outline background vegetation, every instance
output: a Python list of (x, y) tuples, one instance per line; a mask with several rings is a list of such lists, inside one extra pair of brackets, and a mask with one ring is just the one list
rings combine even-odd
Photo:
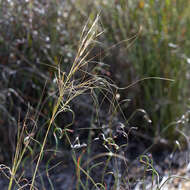
[[(40, 154), (43, 160), (52, 160), (52, 152), (60, 151), (65, 152), (70, 151), (71, 147), (80, 148), (89, 144), (98, 136), (105, 148), (105, 143), (110, 144), (105, 150), (112, 153), (116, 156), (104, 155), (107, 159), (100, 183), (101, 188), (106, 189), (104, 182), (107, 170), (112, 156), (125, 160), (120, 154), (119, 150), (122, 143), (122, 138), (126, 139), (133, 126), (138, 127), (138, 136), (147, 135), (140, 140), (151, 140), (149, 146), (156, 142), (160, 143), (161, 139), (169, 146), (177, 141), (182, 147), (188, 145), (186, 136), (180, 134), (188, 134), (189, 110), (190, 48), (190, 14), (190, 5), (187, 0), (168, 0), (164, 1), (142, 0), (102, 0), (90, 1), (48, 0), (30, 1), (24, 0), (18, 1), (0, 0), (0, 111), (0, 162), (9, 165), (15, 176), (22, 160), (25, 164), (29, 160), (37, 161), (36, 156)], [(80, 170), (76, 169), (77, 182), (76, 188), (88, 189), (90, 185), (97, 188), (97, 184), (91, 178), (91, 169), (97, 165), (93, 162), (92, 166), (87, 164), (87, 173), (83, 172), (87, 177), (80, 176)], [(69, 155), (79, 169), (82, 162), (83, 153), (73, 151)], [(121, 140), (114, 139), (118, 123), (123, 126)], [(117, 163), (115, 163), (114, 189), (118, 188), (119, 180), (116, 175), (119, 171)], [(84, 156), (84, 162), (91, 158), (90, 147), (88, 147), (88, 156)], [(12, 177), (9, 184), (9, 190), (15, 182)], [(9, 163), (15, 154), (15, 160), (12, 165)], [(43, 139), (48, 130), (48, 137), (44, 142)], [(47, 150), (52, 150), (43, 154), (45, 146)], [(101, 15), (97, 20), (97, 14)], [(80, 143), (81, 139), (85, 144)], [(113, 146), (113, 151), (109, 146)], [(34, 177), (36, 175), (33, 168)]]

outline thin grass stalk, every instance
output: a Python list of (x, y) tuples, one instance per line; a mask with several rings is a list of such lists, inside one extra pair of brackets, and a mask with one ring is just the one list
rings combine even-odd
[[(8, 190), (11, 190), (13, 183), (14, 178), (18, 168), (21, 162), (25, 152), (26, 152), (27, 146), (26, 144), (24, 148), (23, 151), (21, 147), (22, 145), (22, 140), (24, 132), (24, 126), (21, 131), (20, 133), (20, 129), (18, 129), (17, 142), (16, 150), (14, 158), (13, 165), (11, 172), (11, 177), (9, 183)], [(27, 114), (28, 116), (28, 111)], [(26, 117), (27, 119), (27, 116)], [(24, 124), (25, 126), (25, 123)]]
[[(44, 139), (42, 144), (37, 162), (33, 176), (30, 188), (30, 190), (33, 190), (36, 176), (42, 156), (47, 140), (48, 135), (54, 121), (58, 113), (60, 113), (59, 109), (61, 105), (61, 110), (64, 111), (68, 109), (69, 102), (74, 98), (83, 93), (87, 90), (90, 89), (90, 86), (93, 85), (93, 80), (90, 80), (85, 83), (81, 83), (79, 86), (79, 90), (73, 87), (72, 89), (71, 86), (73, 82), (72, 77), (78, 70), (81, 66), (81, 62), (78, 62), (78, 60), (96, 36), (95, 36), (97, 29), (96, 25), (99, 17), (97, 15), (97, 17), (89, 30), (82, 43), (82, 48), (79, 48), (77, 55), (75, 60), (68, 75), (65, 80), (65, 73), (61, 74), (61, 70), (59, 68), (58, 71), (58, 76), (57, 83), (59, 90), (59, 96), (57, 101), (53, 109), (53, 111)], [(72, 92), (73, 88), (76, 92), (70, 96), (69, 99), (68, 98), (64, 104), (63, 102), (63, 98), (67, 91)], [(83, 169), (79, 168), (85, 173), (86, 173)], [(77, 161), (75, 159), (76, 163), (77, 165)]]
[(32, 190), (34, 185), (35, 180), (38, 168), (39, 168), (39, 166), (42, 156), (44, 149), (47, 139), (50, 129), (55, 118), (55, 116), (59, 108), (59, 106), (61, 103), (63, 97), (61, 95), (58, 99), (58, 100), (53, 110), (52, 116), (47, 129), (43, 142), (40, 152), (37, 162), (35, 170), (32, 178), (32, 182), (30, 188), (30, 190)]

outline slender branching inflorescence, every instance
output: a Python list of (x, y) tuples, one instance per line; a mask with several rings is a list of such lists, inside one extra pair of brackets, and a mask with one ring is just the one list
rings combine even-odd
[[(99, 15), (97, 15), (97, 16), (89, 29), (90, 30), (87, 30), (87, 26), (89, 23), (86, 24), (82, 32), (81, 39), (79, 45), (78, 51), (75, 59), (68, 74), (68, 76), (65, 72), (61, 71), (60, 67), (57, 68), (58, 72), (56, 79), (58, 88), (59, 94), (54, 106), (51, 118), (49, 122), (47, 130), (43, 141), (37, 162), (35, 170), (33, 175), (32, 182), (30, 188), (30, 190), (34, 189), (34, 185), (36, 176), (39, 166), (44, 150), (49, 132), (55, 119), (59, 113), (64, 112), (71, 111), (70, 106), (71, 101), (78, 96), (86, 92), (86, 91), (90, 91), (97, 88), (103, 90), (108, 89), (108, 91), (110, 91), (109, 87), (109, 83), (104, 79), (98, 76), (94, 75), (90, 75), (87, 77), (81, 77), (83, 78), (77, 80), (75, 79), (77, 72), (81, 71), (82, 73), (82, 68), (90, 62), (86, 61), (87, 57), (88, 56), (90, 52), (89, 50), (93, 44), (95, 39), (102, 33), (98, 31), (99, 27), (98, 26)], [(85, 76), (89, 72), (84, 72)]]

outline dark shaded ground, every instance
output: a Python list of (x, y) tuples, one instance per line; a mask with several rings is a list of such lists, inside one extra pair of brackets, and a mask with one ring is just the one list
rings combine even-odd
[[(77, 182), (77, 171), (74, 163), (72, 159), (73, 150), (74, 150), (77, 159), (81, 158), (81, 167), (87, 171), (87, 169), (96, 165), (100, 164), (91, 170), (90, 175), (95, 182), (101, 182), (103, 173), (109, 156), (101, 153), (109, 153), (109, 151), (126, 159), (124, 160), (115, 157), (111, 158), (107, 166), (106, 172), (111, 172), (119, 176), (117, 184), (118, 184), (118, 188), (113, 186), (115, 181), (113, 175), (105, 175), (103, 182), (107, 189), (110, 190), (115, 189), (134, 190), (142, 189), (142, 185), (136, 189), (135, 189), (142, 181), (142, 184), (151, 184), (153, 173), (153, 168), (158, 174), (161, 182), (164, 177), (169, 175), (178, 174), (180, 170), (188, 165), (190, 156), (188, 151), (176, 150), (175, 146), (168, 143), (166, 140), (158, 139), (153, 146), (154, 139), (149, 135), (131, 127), (136, 125), (128, 124), (124, 125), (121, 123), (118, 115), (114, 116), (109, 114), (109, 107), (104, 106), (99, 112), (97, 121), (96, 116), (96, 111), (92, 105), (91, 100), (82, 95), (79, 100), (75, 101), (73, 109), (76, 113), (75, 123), (70, 129), (74, 131), (71, 136), (71, 141), (75, 149), (72, 149), (67, 143), (67, 149), (65, 142), (60, 143), (57, 153), (49, 151), (44, 155), (44, 160), (41, 162), (38, 174), (36, 180), (36, 186), (39, 190), (44, 189), (49, 190), (53, 189), (58, 190), (75, 190)], [(21, 179), (19, 181), (20, 189), (29, 189), (29, 185), (31, 181), (35, 166), (35, 161), (31, 161), (28, 155), (24, 160), (18, 172), (17, 179), (22, 175)], [(0, 183), (0, 189), (4, 190), (8, 189), (8, 179), (3, 173), (10, 177), (10, 172), (1, 164)], [(80, 174), (81, 180), (86, 185), (86, 175), (81, 170)], [(95, 189), (89, 179), (88, 181), (88, 189)], [(70, 123), (73, 118), (67, 115), (66, 123)], [(76, 145), (82, 145), (84, 142), (87, 146), (77, 148)], [(18, 190), (19, 186), (14, 185), (13, 189)], [(87, 166), (86, 162), (91, 159), (93, 159)], [(80, 143), (74, 140), (79, 137)], [(94, 115), (91, 117), (86, 117), (85, 115)], [(101, 155), (99, 158), (95, 159), (97, 155)], [(115, 143), (111, 143), (113, 139)], [(8, 161), (7, 165), (11, 165)], [(148, 171), (145, 171), (146, 166)], [(117, 145), (119, 148), (117, 151)], [(154, 172), (155, 178), (157, 178)]]
[[(38, 173), (38, 176), (36, 180), (36, 185), (38, 189), (48, 189), (65, 190), (69, 189), (73, 190), (76, 189), (76, 182), (77, 180), (75, 167), (70, 155), (73, 154), (69, 151), (61, 152), (61, 151), (48, 163), (48, 171), (47, 168), (47, 164), (44, 162), (41, 163), (40, 168), (41, 174)], [(127, 163), (117, 160), (117, 163), (113, 158), (110, 162), (108, 166), (108, 171), (116, 172), (116, 165), (121, 176), (121, 180), (125, 179), (128, 183), (124, 186), (122, 182), (120, 189), (134, 189), (136, 185), (142, 181), (144, 175), (145, 179), (144, 185), (145, 184), (151, 183), (152, 178), (152, 173), (151, 171), (144, 173), (144, 164), (140, 161), (138, 156), (142, 154), (145, 150), (145, 146), (143, 142), (139, 142), (136, 140), (131, 140), (131, 142), (119, 153), (127, 158)], [(161, 182), (162, 178), (170, 174), (174, 175), (188, 164), (189, 160), (189, 153), (186, 151), (180, 151), (172, 152), (167, 150), (162, 149), (161, 145), (157, 145), (151, 153), (149, 152), (145, 153), (149, 159), (154, 161), (153, 166), (158, 173), (160, 177)], [(28, 161), (26, 161), (19, 172), (21, 174), (24, 170), (24, 180), (19, 184), (24, 185), (30, 182), (31, 177), (32, 179), (31, 172), (32, 164)], [(100, 154), (106, 150), (99, 141), (91, 143), (91, 148), (92, 156)], [(90, 175), (92, 176), (95, 181), (99, 181), (102, 170), (102, 165), (93, 170)], [(1, 172), (0, 177), (0, 189), (4, 190), (8, 189), (8, 181), (6, 177)], [(111, 188), (114, 183), (114, 179), (112, 175), (105, 177), (104, 181), (107, 185), (107, 189), (113, 189)], [(105, 161), (106, 156), (93, 161), (92, 165), (101, 161)], [(84, 176), (81, 171), (81, 180), (84, 181), (86, 180), (85, 175)], [(77, 155), (81, 155), (83, 149), (76, 151)], [(91, 185), (89, 181), (89, 189), (93, 189)], [(29, 185), (21, 189), (29, 189)], [(3, 169), (3, 171), (8, 174), (8, 170)], [(13, 189), (19, 189), (17, 186)], [(146, 157), (143, 157), (144, 162)], [(84, 160), (86, 159), (84, 155)], [(1, 165), (1, 170), (3, 168)]]
[[(105, 168), (107, 166), (106, 173), (110, 172), (109, 175), (106, 174), (103, 180), (104, 184), (108, 190), (116, 189), (133, 190), (142, 182), (145, 184), (151, 184), (153, 172), (153, 168), (157, 172), (160, 178), (160, 182), (166, 176), (177, 173), (182, 168), (186, 167), (189, 162), (189, 151), (178, 151), (175, 146), (163, 139), (157, 139), (157, 142), (147, 131), (143, 133), (143, 128), (134, 128), (131, 126), (151, 125), (148, 123), (144, 123), (141, 112), (131, 123), (126, 124), (122, 119), (120, 114), (113, 115), (107, 102), (102, 103), (97, 116), (97, 111), (91, 99), (84, 95), (73, 102), (72, 108), (76, 114), (74, 124), (69, 128), (73, 131), (70, 137), (74, 150), (66, 143), (63, 137), (60, 143), (56, 155), (51, 150), (44, 154), (44, 160), (41, 162), (38, 174), (36, 180), (36, 186), (39, 190), (43, 189), (52, 190), (50, 189), (61, 190), (75, 190), (77, 182), (77, 171), (74, 163), (72, 159), (72, 149), (75, 153), (78, 160), (81, 156), (81, 166), (86, 172), (88, 168), (98, 165), (91, 170), (90, 175), (96, 183), (102, 181), (102, 177)], [(18, 172), (17, 179), (21, 176), (23, 176), (19, 181), (20, 187), (14, 184), (16, 190), (20, 188), (28, 190), (35, 167), (35, 161), (31, 161), (31, 159), (28, 155), (24, 160)], [(3, 172), (10, 176), (8, 169), (1, 165), (0, 184), (0, 189), (4, 190), (8, 189), (8, 185), (9, 181)], [(72, 121), (72, 114), (66, 113), (66, 115), (60, 115), (57, 119), (63, 122), (59, 127), (65, 128), (63, 127)], [(125, 160), (115, 157), (111, 158), (108, 164), (107, 163), (109, 151), (125, 158)], [(81, 181), (86, 184), (87, 179), (82, 170), (80, 173)], [(89, 179), (88, 182), (88, 190), (95, 189)], [(55, 147), (53, 147), (51, 142), (48, 148), (55, 151)], [(116, 183), (113, 174), (117, 174), (118, 178), (118, 182)], [(91, 159), (94, 159), (88, 164), (84, 164)], [(84, 143), (88, 146), (80, 147)], [(99, 158), (95, 159), (97, 155), (101, 155)], [(9, 167), (11, 162), (6, 162)], [(49, 139), (53, 142), (56, 139)], [(78, 136), (79, 141), (75, 141)], [(118, 187), (113, 187), (115, 183)], [(62, 118), (66, 118), (64, 122)], [(142, 186), (138, 188), (142, 190)], [(148, 171), (145, 171), (146, 166)], [(156, 176), (154, 172), (155, 178), (156, 180)], [(102, 153), (107, 153), (103, 155)]]

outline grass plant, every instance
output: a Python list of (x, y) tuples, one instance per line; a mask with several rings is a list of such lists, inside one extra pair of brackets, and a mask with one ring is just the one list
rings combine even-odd
[[(96, 76), (91, 76), (91, 78), (84, 81), (85, 77), (86, 76), (82, 77), (81, 81), (78, 81), (74, 78), (77, 72), (82, 69), (82, 67), (89, 63), (85, 60), (89, 52), (88, 51), (89, 46), (92, 44), (93, 40), (94, 40), (101, 34), (98, 31), (97, 24), (99, 15), (97, 17), (93, 23), (89, 30), (85, 31), (87, 26), (84, 27), (82, 34), (81, 39), (76, 57), (72, 66), (67, 76), (66, 73), (61, 71), (59, 67), (58, 71), (57, 84), (58, 85), (59, 95), (57, 100), (53, 109), (52, 115), (44, 138), (38, 159), (37, 163), (32, 180), (31, 187), (30, 189), (32, 190), (34, 185), (35, 179), (38, 169), (43, 153), (47, 140), (48, 135), (51, 128), (55, 119), (59, 113), (63, 112), (72, 111), (70, 108), (69, 104), (73, 99), (89, 90), (94, 90), (92, 89), (99, 87), (96, 85), (102, 81), (102, 80)], [(80, 160), (78, 158), (77, 165), (79, 165)], [(65, 128), (65, 133), (67, 133), (67, 128)], [(79, 172), (77, 172), (79, 178)]]
[[(137, 134), (153, 143), (139, 157), (140, 163), (144, 165), (144, 175), (142, 179), (142, 188), (161, 189), (169, 182), (170, 177), (160, 183), (160, 177), (154, 166), (153, 159), (145, 154), (157, 143), (157, 139), (169, 140), (176, 143), (181, 151), (183, 146), (181, 142), (189, 147), (188, 131), (189, 119), (189, 108), (187, 103), (189, 79), (189, 36), (190, 32), (188, 26), (190, 20), (189, 16), (190, 4), (185, 0), (173, 0), (161, 1), (145, 0), (107, 1), (101, 0), (84, 2), (80, 0), (72, 1), (67, 0), (45, 1), (0, 1), (0, 22), (2, 26), (0, 30), (0, 67), (1, 71), (0, 76), (0, 130), (2, 134), (0, 152), (3, 156), (2, 160), (10, 158), (10, 151), (14, 156), (10, 167), (6, 166), (11, 163), (0, 164), (0, 169), (9, 181), (8, 190), (28, 188), (32, 190), (46, 187), (47, 180), (51, 189), (57, 189), (51, 177), (51, 171), (58, 166), (61, 162), (51, 165), (59, 152), (65, 157), (67, 149), (69, 150), (68, 161), (71, 157), (74, 170), (73, 184), (72, 188), (79, 190), (97, 189), (106, 190), (131, 189), (131, 181), (128, 177), (130, 164), (125, 155), (125, 151), (128, 147), (128, 142), (130, 134)], [(88, 127), (77, 128), (77, 117), (87, 118), (80, 116), (80, 112), (87, 112), (91, 109), (92, 113), (86, 113), (85, 117), (89, 117), (90, 123)], [(146, 123), (139, 126), (143, 130), (132, 133), (135, 128), (132, 121), (138, 113), (142, 115)], [(83, 101), (82, 95), (90, 97), (93, 101), (89, 103), (87, 98), (79, 106), (79, 112), (75, 113), (76, 106), (75, 100)], [(25, 165), (29, 161), (31, 165), (31, 177), (26, 176)], [(151, 184), (146, 185), (147, 173), (151, 173)], [(88, 21), (80, 34), (79, 29), (88, 17)], [(80, 133), (87, 135), (87, 139), (82, 139)], [(45, 170), (39, 167), (45, 162)], [(101, 108), (106, 110), (101, 114)], [(94, 143), (97, 149), (93, 150)], [(111, 81), (116, 80), (116, 85)], [(81, 125), (87, 125), (83, 121)], [(146, 128), (147, 124), (152, 127)], [(47, 177), (46, 182), (43, 176)], [(117, 121), (121, 119), (123, 123)]]
[[(89, 53), (90, 46), (94, 43), (96, 38), (102, 33), (98, 31), (98, 24), (99, 16), (97, 16), (88, 31), (87, 29), (87, 25), (84, 27), (79, 45), (78, 51), (75, 59), (68, 74), (62, 71), (61, 71), (60, 67), (57, 68), (58, 72), (56, 79), (58, 90), (58, 96), (54, 104), (52, 113), (51, 117), (48, 121), (49, 123), (46, 130), (44, 138), (42, 142), (38, 142), (38, 141), (32, 138), (32, 141), (40, 143), (40, 151), (32, 179), (30, 186), (30, 189), (36, 189), (35, 185), (35, 181), (39, 167), (41, 161), (44, 153), (50, 131), (54, 127), (54, 123), (57, 116), (62, 112), (70, 112), (74, 115), (73, 111), (70, 107), (70, 102), (75, 98), (88, 91), (92, 91), (95, 89), (100, 89), (103, 91), (105, 90), (112, 93), (108, 82), (103, 78), (99, 76), (95, 75), (91, 75), (87, 72), (82, 70), (89, 62), (88, 60), (86, 61), (87, 56)], [(16, 172), (25, 152), (27, 147), (28, 147), (30, 143), (27, 139), (27, 145), (23, 150), (20, 146), (22, 138), (19, 136), (17, 144), (15, 157), (12, 170), (11, 177), (9, 185), (9, 190), (12, 188), (13, 180), (15, 177)], [(73, 160), (76, 165), (77, 169), (77, 173), (78, 183), (84, 187), (84, 185), (80, 179), (80, 171), (82, 171), (93, 184), (97, 189), (99, 185), (102, 186), (101, 184), (97, 185), (94, 181), (84, 169), (80, 167), (80, 163), (81, 155), (78, 159), (76, 156), (75, 151), (73, 151)], [(71, 148), (73, 146), (70, 140), (68, 135), (69, 127), (72, 123), (68, 125), (62, 130), (60, 128), (61, 133), (65, 134)], [(84, 73), (83, 77), (77, 79), (77, 74), (80, 72)], [(79, 189), (79, 185), (77, 185), (77, 189)], [(83, 145), (78, 144), (79, 147)], [(21, 154), (17, 154), (17, 153), (22, 152)], [(59, 131), (59, 128), (55, 129)], [(21, 156), (18, 159), (18, 155)]]

